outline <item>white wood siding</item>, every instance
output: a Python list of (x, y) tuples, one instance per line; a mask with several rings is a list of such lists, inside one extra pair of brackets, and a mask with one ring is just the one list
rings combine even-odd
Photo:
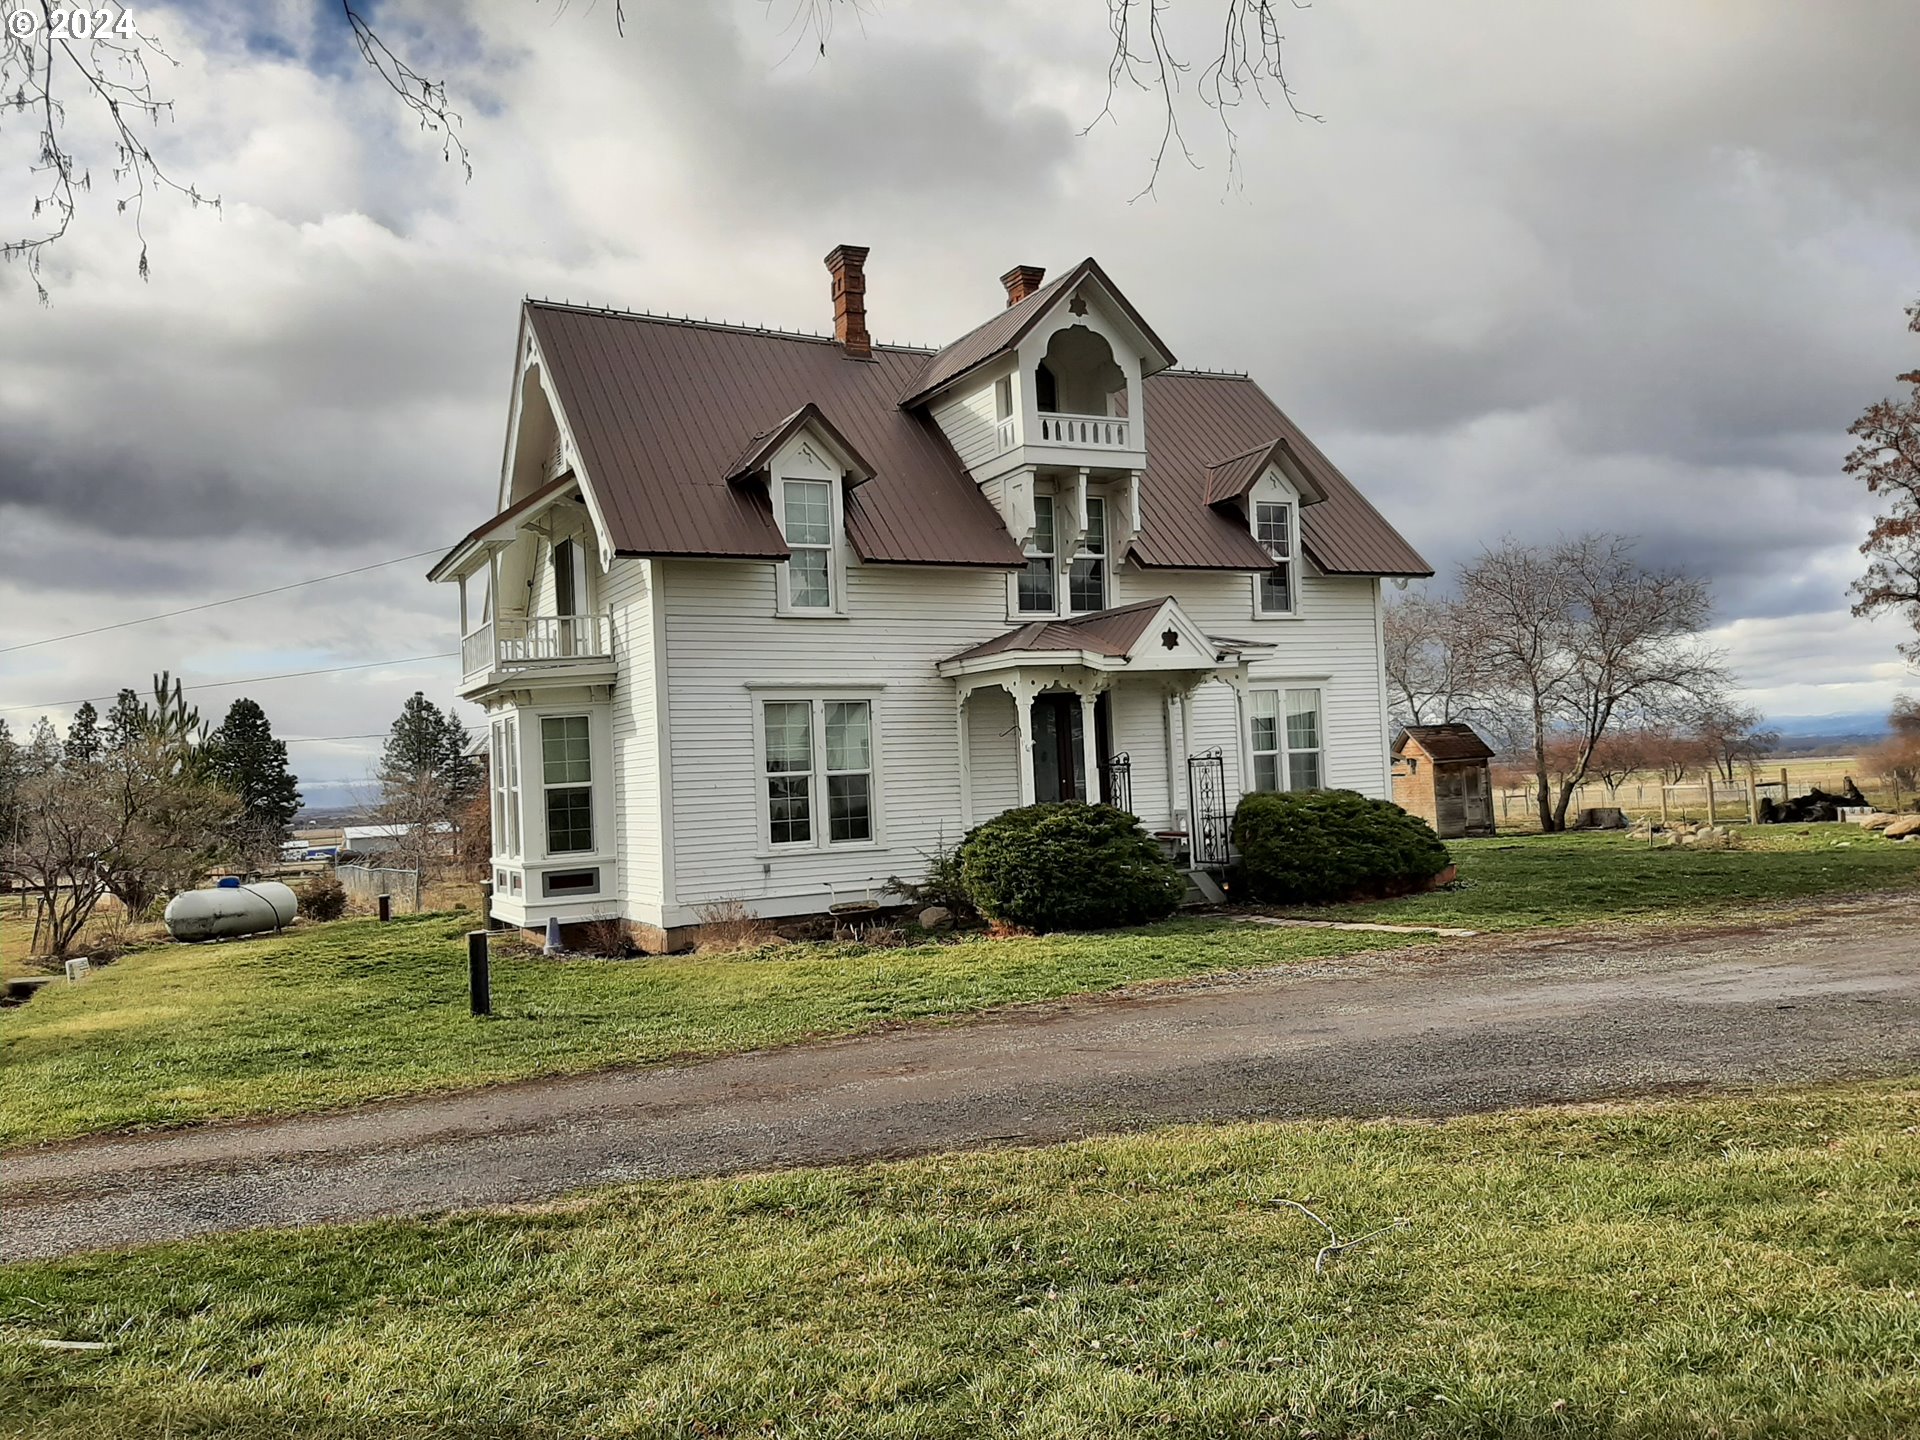
[(657, 561), (618, 558), (603, 582), (602, 594), (611, 618), (613, 646), (619, 668), (612, 709), (614, 731), (613, 764), (621, 889), (626, 915), (659, 925), (665, 898), (664, 826), (657, 701), (660, 677), (655, 662), (655, 600)]
[[(935, 673), (936, 661), (1005, 630), (1004, 581), (999, 571), (847, 564), (847, 618), (775, 617), (775, 566), (758, 562), (663, 561), (671, 785), (671, 886), (668, 924), (694, 923), (696, 906), (734, 897), (764, 914), (804, 913), (825, 908), (828, 882), (854, 888), (924, 871), (923, 854), (960, 839), (959, 763), (953, 686)], [(769, 853), (760, 826), (761, 761), (754, 742), (755, 685), (794, 685), (831, 697), (836, 687), (883, 686), (873, 698), (881, 835), (878, 845)]]
[(943, 401), (931, 410), (932, 417), (944, 433), (963, 466), (971, 470), (994, 458), (999, 452), (994, 390), (994, 381), (990, 380), (981, 387)]
[[(1275, 650), (1255, 652), (1248, 669), (1252, 685), (1290, 683), (1322, 689), (1326, 784), (1388, 799), (1387, 724), (1382, 705), (1376, 607), (1377, 581), (1370, 577), (1328, 577), (1299, 562), (1297, 619), (1254, 619), (1252, 581), (1242, 574), (1147, 570), (1130, 563), (1117, 568), (1113, 605), (1170, 594), (1211, 635), (1274, 643)], [(1200, 747), (1219, 745), (1226, 754), (1229, 788), (1237, 788), (1241, 753), (1231, 688), (1218, 683), (1203, 686), (1194, 696), (1195, 738)]]

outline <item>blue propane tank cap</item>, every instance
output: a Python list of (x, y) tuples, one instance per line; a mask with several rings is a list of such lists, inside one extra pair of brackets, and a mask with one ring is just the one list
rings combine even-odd
[(226, 876), (220, 878), (216, 883), (216, 888), (232, 889), (241, 887), (241, 880), (234, 876)]

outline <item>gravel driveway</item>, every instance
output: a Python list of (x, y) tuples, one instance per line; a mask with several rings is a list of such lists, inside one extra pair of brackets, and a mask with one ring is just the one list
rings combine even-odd
[(1007, 1142), (1036, 1143), (1168, 1121), (1344, 1115), (1439, 1115), (1663, 1090), (1915, 1070), (1920, 1055), (1920, 897), (1836, 902), (1814, 920), (1755, 929), (1620, 932), (1474, 941), (1189, 981), (695, 1064), (536, 1082), (290, 1120), (219, 1126), (0, 1153), (0, 1259), (20, 1259), (224, 1231), (531, 1201), (603, 1183), (913, 1154)]

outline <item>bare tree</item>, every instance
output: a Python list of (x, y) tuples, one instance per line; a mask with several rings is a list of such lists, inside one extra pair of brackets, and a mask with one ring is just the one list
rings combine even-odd
[[(1869, 492), (1888, 502), (1887, 512), (1877, 517), (1860, 551), (1870, 559), (1866, 572), (1852, 587), (1858, 598), (1852, 613), (1865, 617), (1890, 609), (1902, 615), (1916, 631), (1920, 631), (1920, 369), (1896, 377), (1910, 391), (1904, 399), (1883, 399), (1870, 406), (1849, 429), (1859, 443), (1845, 461), (1845, 473), (1863, 478)], [(1907, 309), (1909, 329), (1920, 334), (1920, 302)], [(1909, 660), (1920, 661), (1920, 637), (1900, 647)]]
[(1634, 558), (1632, 543), (1618, 536), (1590, 535), (1544, 547), (1509, 541), (1481, 555), (1460, 577), (1461, 602), (1474, 615), (1474, 642), (1486, 667), (1486, 684), (1500, 707), (1525, 716), (1534, 768), (1538, 811), (1543, 831), (1562, 831), (1572, 797), (1591, 771), (1599, 744), (1620, 725), (1669, 722), (1700, 695), (1724, 688), (1727, 680), (1719, 658), (1698, 640), (1710, 612), (1704, 583), (1682, 573), (1647, 569)]
[(1756, 709), (1739, 704), (1726, 694), (1709, 693), (1704, 696), (1690, 725), (1703, 753), (1729, 783), (1734, 782), (1739, 765), (1751, 766), (1779, 744), (1779, 732), (1762, 728), (1762, 716)]
[(1390, 601), (1383, 617), (1384, 662), (1397, 718), (1407, 724), (1443, 723), (1475, 716), (1483, 710), (1480, 700), (1483, 682), (1471, 613), (1454, 601), (1409, 592)]

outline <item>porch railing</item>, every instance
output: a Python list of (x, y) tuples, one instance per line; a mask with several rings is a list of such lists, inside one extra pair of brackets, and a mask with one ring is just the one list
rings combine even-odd
[(469, 677), (495, 670), (531, 665), (611, 658), (611, 619), (606, 613), (569, 616), (507, 617), (493, 619), (462, 639), (463, 672)]
[(1101, 764), (1100, 787), (1103, 802), (1128, 813), (1132, 813), (1131, 796), (1131, 768), (1130, 755), (1124, 751), (1112, 756)]
[(1037, 417), (1040, 443), (1100, 449), (1124, 449), (1128, 447), (1130, 422), (1127, 418), (1050, 412), (1041, 412)]
[(1191, 804), (1190, 829), (1190, 863), (1196, 867), (1216, 867), (1228, 865), (1230, 858), (1230, 822), (1227, 808), (1224, 755), (1218, 747), (1188, 757), (1188, 781)]

